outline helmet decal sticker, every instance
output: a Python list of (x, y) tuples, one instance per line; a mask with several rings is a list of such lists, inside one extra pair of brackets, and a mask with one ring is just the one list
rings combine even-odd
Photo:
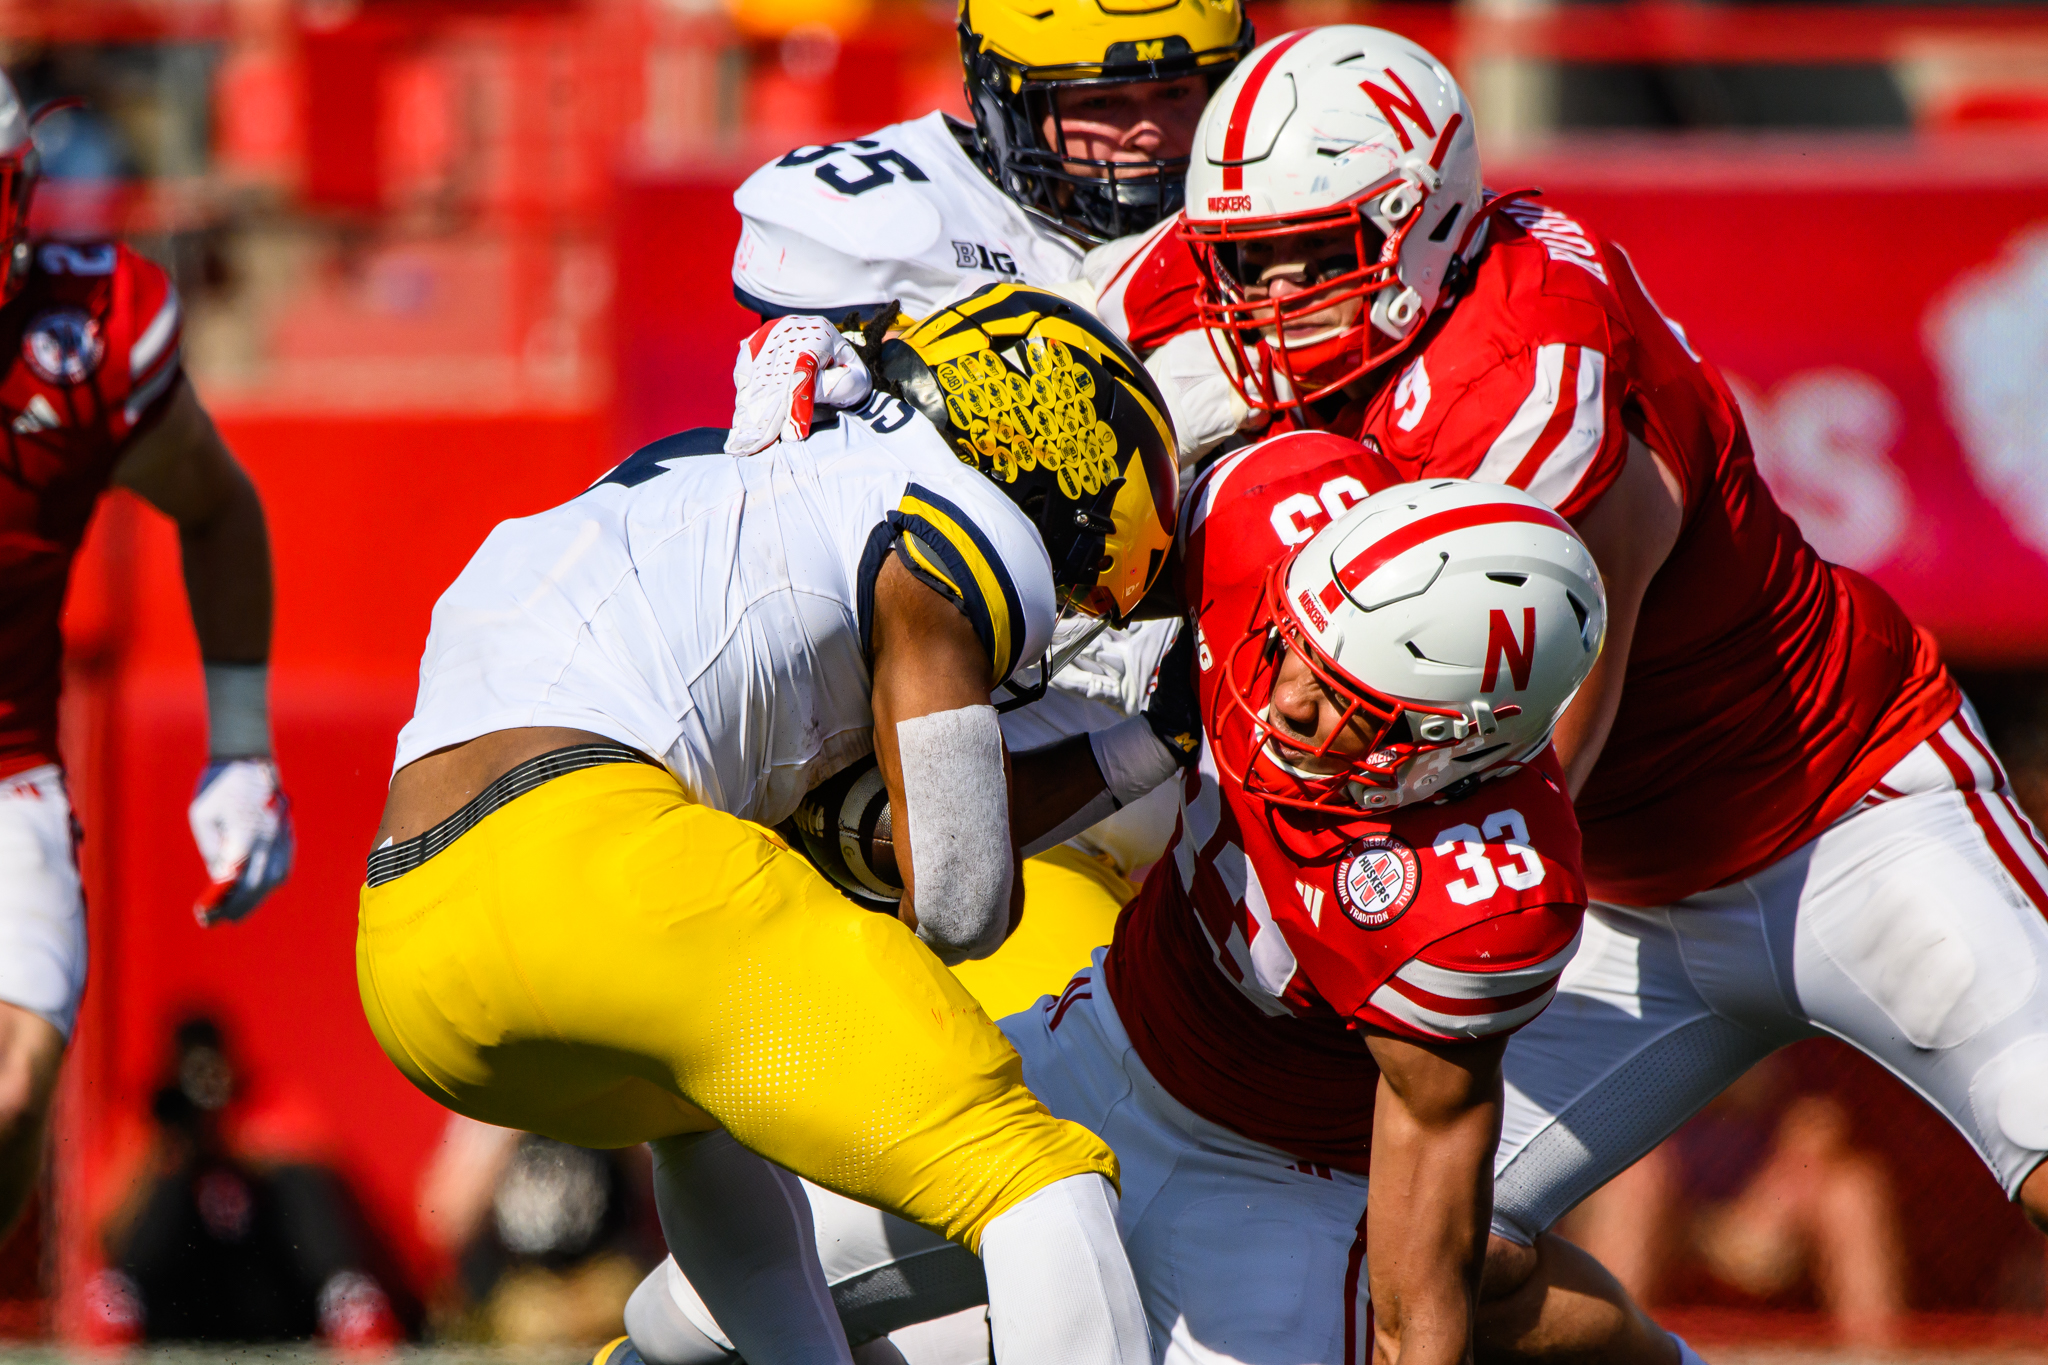
[(1398, 136), (1403, 152), (1413, 151), (1414, 143), (1407, 130), (1406, 123), (1414, 123), (1425, 137), (1436, 138), (1437, 131), (1422, 103), (1390, 65), (1384, 69), (1385, 76), (1400, 88), (1401, 96), (1396, 96), (1371, 80), (1360, 81), (1359, 87), (1373, 102), (1386, 122)]
[(1536, 608), (1523, 607), (1524, 621), (1522, 638), (1517, 640), (1506, 613), (1496, 607), (1490, 611), (1488, 643), (1481, 690), (1490, 693), (1497, 689), (1499, 665), (1505, 657), (1515, 691), (1526, 691), (1535, 654)]

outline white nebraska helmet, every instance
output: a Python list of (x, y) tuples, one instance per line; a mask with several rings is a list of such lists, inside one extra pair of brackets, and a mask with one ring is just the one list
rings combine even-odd
[[(1440, 794), (1461, 779), (1536, 756), (1597, 659), (1606, 623), (1603, 582), (1575, 530), (1547, 505), (1512, 486), (1443, 479), (1395, 486), (1366, 498), (1273, 567), (1250, 630), (1227, 655), (1219, 705), (1241, 707), (1263, 742), (1243, 773), (1229, 774), (1254, 795), (1274, 804), (1314, 810), (1389, 809)], [(1301, 657), (1344, 710), (1321, 748), (1272, 725), (1266, 712), (1280, 661), (1289, 650)], [(1362, 722), (1370, 742), (1348, 759), (1334, 748), (1354, 720)]]
[[(1323, 397), (1397, 354), (1436, 307), (1454, 263), (1477, 247), (1483, 195), (1471, 108), (1447, 68), (1422, 47), (1394, 33), (1360, 25), (1335, 25), (1288, 33), (1253, 50), (1221, 86), (1202, 114), (1189, 167), (1182, 232), (1205, 276), (1197, 305), (1214, 343), (1233, 352), (1240, 390), (1252, 408), (1270, 410)], [(1263, 259), (1306, 266), (1288, 277), (1298, 290), (1279, 302), (1269, 297), (1259, 270), (1241, 266), (1246, 242), (1335, 232), (1345, 233), (1342, 249), (1324, 243), (1310, 260), (1283, 241), (1261, 242)], [(1331, 320), (1331, 308), (1360, 315), (1347, 322)]]

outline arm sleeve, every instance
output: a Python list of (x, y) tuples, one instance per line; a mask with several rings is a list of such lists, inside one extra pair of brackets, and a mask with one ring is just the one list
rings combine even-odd
[(1583, 919), (1582, 906), (1549, 903), (1480, 921), (1433, 943), (1409, 960), (1372, 995), (1359, 1020), (1410, 1037), (1471, 1040), (1515, 1031), (1540, 1014), (1554, 996), (1560, 974), (1577, 950)]
[(1438, 429), (1429, 457), (1432, 473), (1512, 485), (1539, 497), (1569, 519), (1588, 509), (1619, 475), (1626, 459), (1628, 434), (1620, 414), (1621, 385), (1612, 381), (1610, 355), (1593, 345), (1559, 341), (1536, 344), (1510, 356), (1462, 392)]

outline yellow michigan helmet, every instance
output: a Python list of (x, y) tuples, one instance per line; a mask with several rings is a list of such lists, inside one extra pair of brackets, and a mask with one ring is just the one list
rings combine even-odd
[(1182, 208), (1187, 156), (1118, 163), (1067, 155), (1054, 92), (1079, 86), (1103, 87), (1184, 78), (1201, 79), (1210, 95), (1254, 43), (1253, 30), (1240, 0), (959, 0), (958, 23), (967, 93), (986, 170), (1028, 212), (1087, 242), (1099, 243), (1152, 227)]
[(1145, 595), (1164, 564), (1174, 533), (1179, 499), (1175, 436), (1161, 394), (1137, 357), (1094, 316), (1050, 291), (1017, 284), (990, 284), (882, 344), (873, 367), (879, 385), (899, 396), (933, 423), (961, 458), (996, 483), (1039, 528), (1063, 602), (1084, 613), (1122, 623)]

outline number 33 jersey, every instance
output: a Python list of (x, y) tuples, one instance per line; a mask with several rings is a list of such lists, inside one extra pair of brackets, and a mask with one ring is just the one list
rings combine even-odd
[(994, 484), (958, 460), (933, 428), (896, 399), (876, 395), (857, 412), (837, 414), (808, 437), (741, 458), (722, 454), (725, 431), (701, 427), (647, 446), (563, 506), (498, 525), (434, 608), (414, 719), (400, 732), (394, 770), (440, 748), (506, 728), (555, 725), (592, 731), (661, 759), (698, 802), (770, 826), (788, 817), (809, 788), (872, 749), (870, 649), (876, 578), (890, 554), (963, 611), (1001, 679), (1048, 647), (1056, 610), (1050, 563), (1034, 526)]
[(1461, 796), (1342, 821), (1271, 810), (1217, 771), (1218, 748), (1242, 771), (1256, 742), (1245, 716), (1221, 702), (1222, 662), (1251, 622), (1268, 565), (1371, 490), (1398, 482), (1362, 445), (1323, 433), (1279, 436), (1218, 462), (1190, 492), (1183, 546), (1185, 599), (1196, 623), (1206, 746), (1200, 764), (1185, 776), (1180, 829), (1123, 920), (1106, 961), (1109, 988), (1137, 1053), (1165, 1089), (1198, 1114), (1314, 1163), (1364, 1173), (1370, 1149), (1377, 1069), (1358, 1030), (1363, 1025), (1422, 1041), (1461, 1041), (1511, 1032), (1542, 1012), (1575, 948), (1586, 901), (1577, 825), (1552, 751)]

